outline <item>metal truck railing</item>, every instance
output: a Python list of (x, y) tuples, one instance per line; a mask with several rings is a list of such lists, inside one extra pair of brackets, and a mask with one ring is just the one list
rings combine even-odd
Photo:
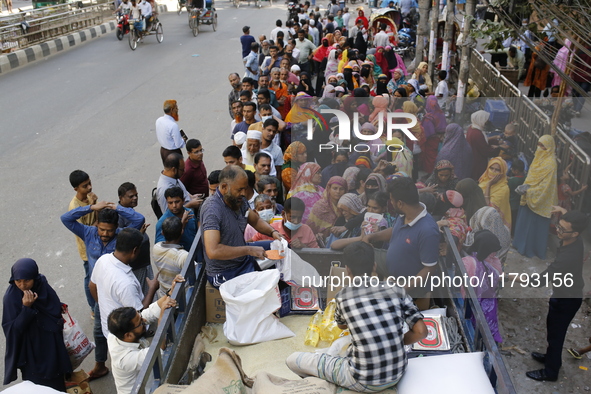
[(75, 31), (101, 24), (104, 16), (111, 8), (111, 4), (104, 2), (100, 4), (85, 4), (80, 2), (45, 7), (34, 10), (19, 13), (0, 21), (0, 46), (3, 52), (21, 49), (59, 37)]
[[(171, 297), (178, 301), (178, 309), (171, 308), (166, 310), (157, 328), (147, 355), (132, 391), (133, 394), (143, 394), (145, 389), (149, 394), (164, 382), (179, 382), (189, 362), (195, 339), (205, 323), (205, 303), (196, 302), (205, 298), (205, 273), (201, 243), (201, 228), (199, 228), (181, 273), (186, 281), (176, 285)], [(160, 346), (167, 342), (166, 350), (162, 351)]]
[[(473, 50), (470, 62), (470, 75), (480, 90), (486, 97), (504, 100), (511, 113), (510, 120), (517, 123), (517, 137), (518, 143), (517, 150), (524, 153), (530, 164), (533, 159), (536, 150), (539, 137), (545, 134), (551, 134), (551, 119), (536, 105), (505, 77), (477, 51)], [(591, 159), (569, 136), (559, 125), (555, 133), (556, 155), (560, 170), (565, 169), (568, 164), (573, 163), (569, 171), (570, 178), (569, 184), (573, 190), (577, 190), (588, 183), (591, 172)], [(581, 209), (584, 193), (572, 198), (574, 209)]]
[[(179, 303), (179, 313), (175, 316), (174, 310), (167, 310), (156, 332), (133, 390), (131, 394), (143, 394), (144, 387), (149, 394), (158, 386), (165, 383), (178, 384), (187, 367), (195, 339), (205, 322), (205, 282), (204, 267), (202, 256), (201, 229), (199, 229), (182, 272), (187, 281), (176, 287), (172, 295)], [(460, 323), (460, 329), (470, 352), (485, 352), (484, 368), (493, 386), (498, 394), (515, 394), (516, 392), (498, 349), (495, 343), (473, 288), (465, 288), (463, 295), (459, 288), (453, 289), (446, 288), (443, 295), (449, 299), (452, 312)], [(342, 258), (343, 252), (326, 249), (307, 249), (297, 251), (301, 258), (315, 266), (321, 276), (328, 275), (331, 265)], [(441, 257), (439, 267), (446, 273), (452, 272), (456, 275), (467, 275), (460, 256), (451, 236), (449, 229), (445, 228), (444, 237), (453, 258), (448, 261)], [(174, 340), (161, 355), (160, 347), (167, 338)], [(475, 325), (471, 320), (471, 316), (475, 316)]]

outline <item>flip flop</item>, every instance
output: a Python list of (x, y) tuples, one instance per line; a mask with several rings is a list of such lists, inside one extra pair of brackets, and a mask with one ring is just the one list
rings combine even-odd
[(107, 368), (105, 372), (99, 375), (95, 375), (92, 370), (91, 372), (90, 370), (88, 381), (92, 381), (103, 377), (109, 374), (109, 369)]
[(576, 359), (578, 360), (582, 359), (582, 355), (574, 349), (570, 348), (566, 350), (568, 351), (568, 353)]

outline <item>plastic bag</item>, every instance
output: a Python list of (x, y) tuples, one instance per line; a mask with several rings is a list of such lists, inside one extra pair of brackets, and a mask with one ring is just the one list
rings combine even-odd
[(61, 314), (65, 321), (63, 333), (64, 342), (72, 365), (72, 369), (75, 370), (92, 351), (95, 347), (95, 344), (85, 335), (80, 326), (75, 319), (73, 319), (69, 313), (67, 306), (64, 305), (64, 312)]
[(295, 334), (284, 325), (272, 314), (281, 307), (281, 299), (278, 284), (280, 273), (276, 268), (259, 272), (252, 272), (238, 276), (222, 284), (219, 289), (226, 306), (226, 321), (223, 326), (224, 333), (229, 342), (234, 345), (245, 345), (295, 336)]
[(280, 250), (285, 257), (283, 259), (276, 261), (276, 266), (280, 273), (280, 279), (286, 281), (290, 281), (292, 276), (291, 271), (291, 251), (289, 248), (288, 242), (283, 238), (280, 240), (276, 240), (271, 243), (271, 250)]

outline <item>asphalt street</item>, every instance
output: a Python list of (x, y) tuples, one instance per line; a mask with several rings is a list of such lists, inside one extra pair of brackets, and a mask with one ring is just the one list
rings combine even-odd
[[(156, 186), (161, 168), (159, 149), (155, 134), (155, 120), (162, 115), (162, 105), (165, 99), (175, 99), (179, 102), (180, 126), (190, 138), (199, 138), (205, 149), (205, 163), (208, 171), (223, 168), (221, 152), (229, 143), (229, 118), (227, 108), (227, 95), (231, 89), (226, 77), (231, 72), (243, 73), (239, 38), (243, 25), (251, 25), (251, 35), (269, 34), (277, 18), (286, 19), (286, 6), (281, 3), (259, 9), (246, 4), (235, 10), (228, 1), (217, 1), (218, 29), (215, 33), (210, 26), (203, 26), (199, 35), (194, 38), (188, 27), (187, 14), (166, 13), (160, 16), (164, 31), (164, 42), (158, 43), (155, 36), (146, 37), (134, 52), (130, 48), (126, 38), (119, 42), (113, 33), (61, 54), (0, 77), (0, 186), (0, 210), (2, 214), (0, 237), (3, 241), (0, 263), (3, 286), (8, 286), (11, 265), (19, 258), (30, 257), (37, 261), (41, 271), (88, 335), (92, 337), (92, 322), (83, 291), (83, 269), (72, 234), (62, 224), (59, 218), (67, 209), (74, 192), (67, 179), (72, 170), (81, 169), (90, 174), (94, 191), (100, 200), (117, 202), (117, 187), (128, 180), (137, 186), (140, 200), (137, 208), (153, 226), (147, 230), (152, 239), (156, 221), (149, 204), (152, 189)], [(111, 376), (91, 382), (94, 394), (115, 393), (113, 380)], [(94, 355), (90, 355), (82, 366), (88, 373), (94, 365)], [(5, 340), (0, 340), (0, 354), (4, 354)]]

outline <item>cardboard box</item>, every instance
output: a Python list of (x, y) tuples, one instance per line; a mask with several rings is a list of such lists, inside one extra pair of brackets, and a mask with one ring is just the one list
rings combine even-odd
[(206, 322), (211, 323), (225, 323), (226, 317), (225, 304), (218, 289), (215, 288), (207, 281), (205, 290), (206, 296)]
[(156, 389), (153, 393), (154, 394), (177, 394), (182, 392), (188, 388), (190, 386), (182, 385), (164, 384)]
[[(329, 281), (327, 284), (327, 298), (326, 303), (328, 304), (343, 287), (344, 278), (347, 277), (346, 269), (343, 267), (332, 265), (329, 274)], [(332, 280), (333, 276), (339, 279), (337, 280)]]
[(89, 376), (84, 370), (80, 370), (72, 373), (71, 378), (66, 383), (66, 392), (72, 394), (92, 394), (92, 391), (88, 382)]

